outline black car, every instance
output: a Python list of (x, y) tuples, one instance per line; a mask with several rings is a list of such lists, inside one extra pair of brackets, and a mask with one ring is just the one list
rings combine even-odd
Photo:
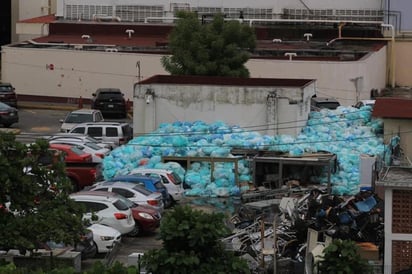
[(322, 109), (328, 109), (333, 110), (337, 109), (340, 105), (340, 104), (335, 98), (321, 97), (312, 97), (311, 100), (311, 111), (319, 111)]
[(15, 108), (8, 105), (4, 103), (0, 102), (0, 124), (7, 128), (11, 126), (13, 124), (18, 122), (19, 121), (18, 110)]
[(9, 83), (1, 83), (0, 81), (0, 102), (2, 102), (10, 106), (17, 108), (17, 96), (15, 92), (15, 88)]
[(123, 94), (120, 89), (114, 88), (98, 88), (96, 92), (92, 94), (93, 96), (91, 106), (93, 109), (97, 109), (101, 111), (103, 115), (118, 115), (124, 118), (127, 116), (127, 110), (126, 101)]

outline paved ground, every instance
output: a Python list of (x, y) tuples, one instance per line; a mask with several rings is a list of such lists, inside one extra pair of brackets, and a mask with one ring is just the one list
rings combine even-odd
[[(162, 242), (159, 238), (159, 234), (160, 230), (159, 229), (153, 234), (148, 235), (144, 235), (137, 237), (123, 237), (122, 242), (117, 250), (115, 250), (113, 258), (113, 263), (117, 261), (125, 265), (130, 265), (129, 256), (134, 253), (143, 253), (150, 249), (154, 249), (162, 247)], [(228, 209), (227, 205), (228, 198), (210, 198), (204, 199), (196, 197), (187, 197), (182, 201), (181, 200), (180, 205), (188, 205), (197, 210), (200, 210), (208, 213), (215, 212), (224, 212)], [(90, 267), (97, 261), (106, 259), (104, 254), (100, 254), (95, 258), (82, 261), (82, 269), (86, 269)]]

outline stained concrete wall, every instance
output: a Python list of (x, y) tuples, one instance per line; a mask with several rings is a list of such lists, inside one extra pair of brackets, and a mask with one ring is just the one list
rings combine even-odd
[[(5, 45), (2, 49), (2, 80), (10, 82), (15, 86), (17, 93), (31, 95), (51, 95), (64, 97), (89, 98), (96, 89), (102, 87), (119, 87), (125, 94), (126, 98), (132, 100), (133, 96), (133, 86), (139, 79), (144, 79), (157, 74), (167, 74), (160, 62), (161, 55), (151, 54), (117, 53), (74, 50), (29, 48), (22, 48)], [(360, 78), (358, 89), (360, 99), (369, 99), (371, 89), (380, 89), (386, 87), (386, 48), (382, 48), (380, 51), (372, 53), (359, 61), (353, 62), (336, 62), (254, 59), (250, 59), (246, 64), (252, 77), (256, 78), (317, 79), (317, 96), (335, 97), (344, 105), (351, 105), (355, 103), (357, 91), (354, 80)], [(50, 69), (52, 63), (54, 70)]]
[[(133, 122), (134, 134), (138, 135), (153, 131), (162, 123), (170, 123), (178, 121), (192, 121), (201, 120), (207, 122), (223, 121), (229, 124), (238, 125), (244, 128), (259, 125), (263, 125), (259, 128), (254, 127), (252, 131), (258, 131), (262, 134), (268, 134), (273, 135), (282, 134), (297, 135), (306, 123), (310, 109), (310, 99), (315, 93), (315, 81), (303, 88), (299, 87), (257, 87), (247, 86), (241, 87), (235, 86), (191, 85), (172, 85), (164, 84), (136, 85), (135, 96), (133, 103)], [(149, 98), (144, 95), (149, 91), (155, 94)], [(276, 93), (276, 98), (272, 100), (268, 95)]]

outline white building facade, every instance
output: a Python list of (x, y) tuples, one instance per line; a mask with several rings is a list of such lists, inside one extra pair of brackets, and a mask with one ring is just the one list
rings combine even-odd
[(138, 135), (151, 132), (159, 127), (160, 123), (172, 123), (178, 121), (195, 121), (200, 120), (209, 123), (217, 121), (223, 121), (228, 124), (238, 125), (244, 128), (254, 127), (253, 131), (257, 130), (255, 125), (261, 125), (258, 130), (263, 134), (273, 135), (284, 134), (296, 136), (306, 124), (310, 110), (310, 99), (315, 93), (317, 81), (300, 79), (281, 79), (251, 78), (245, 79), (213, 77), (156, 75), (135, 85), (133, 104), (133, 125), (134, 135)]

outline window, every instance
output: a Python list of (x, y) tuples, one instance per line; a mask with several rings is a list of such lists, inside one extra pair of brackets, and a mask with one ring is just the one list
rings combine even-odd
[(134, 193), (125, 189), (119, 188), (112, 188), (112, 192), (117, 193), (123, 196), (123, 197), (130, 198), (134, 197)]
[(82, 201), (77, 202), (81, 204), (85, 207), (87, 213), (88, 212), (97, 212), (105, 209), (109, 207), (108, 206), (104, 204), (96, 202)]
[[(118, 136), (118, 132), (116, 127), (107, 127), (106, 130), (106, 136), (109, 137), (116, 137)], [(89, 134), (92, 136), (94, 135)], [(89, 131), (90, 133), (90, 130)]]
[(85, 127), (77, 127), (75, 128), (70, 132), (74, 133), (85, 134)]
[(96, 115), (96, 119), (95, 117), (96, 121), (95, 119), (96, 122), (103, 121), (103, 119), (104, 121), (103, 116), (101, 112), (97, 112)]
[(64, 122), (67, 123), (78, 123), (93, 122), (93, 115), (89, 114), (81, 113), (72, 113), (70, 114), (69, 114)]
[(128, 210), (130, 208), (129, 205), (124, 202), (120, 199), (119, 199), (112, 204), (119, 210)]
[(102, 131), (103, 131), (102, 127), (89, 127), (88, 131), (88, 135), (89, 135), (93, 137), (101, 137), (103, 135)]
[(108, 192), (108, 188), (107, 187), (105, 188), (100, 188), (94, 190), (96, 191), (103, 191)]
[(137, 192), (141, 193), (147, 196), (148, 196), (153, 192), (145, 188), (138, 184), (136, 184), (133, 186), (133, 190)]

